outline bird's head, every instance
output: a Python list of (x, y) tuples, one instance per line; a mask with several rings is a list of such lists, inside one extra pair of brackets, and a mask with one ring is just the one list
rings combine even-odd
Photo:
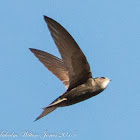
[(97, 77), (99, 78), (95, 78), (96, 83), (99, 85), (101, 89), (105, 89), (108, 85), (111, 80), (105, 77)]

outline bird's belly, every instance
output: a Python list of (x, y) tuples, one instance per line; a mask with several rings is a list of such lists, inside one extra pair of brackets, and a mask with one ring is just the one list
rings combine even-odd
[(97, 91), (95, 92), (87, 92), (83, 94), (82, 93), (78, 94), (78, 93), (73, 97), (71, 97), (71, 96), (67, 98), (67, 99), (63, 105), (63, 106), (67, 106), (72, 105), (85, 100), (97, 95), (98, 94), (102, 91)]

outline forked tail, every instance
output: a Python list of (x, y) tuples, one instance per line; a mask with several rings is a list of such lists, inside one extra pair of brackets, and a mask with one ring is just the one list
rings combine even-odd
[(42, 109), (44, 110), (41, 115), (37, 117), (35, 121), (36, 121), (41, 118), (50, 113), (58, 107), (55, 106), (49, 106), (51, 107), (46, 107)]

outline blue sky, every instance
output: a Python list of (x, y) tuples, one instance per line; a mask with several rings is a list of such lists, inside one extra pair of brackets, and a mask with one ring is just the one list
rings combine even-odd
[[(1, 114), (0, 125), (0, 138), (7, 139), (39, 139), (43, 138), (45, 131), (47, 134), (44, 139), (84, 139), (105, 140), (125, 140), (140, 139), (139, 129), (140, 131), (140, 92), (139, 80), (140, 78), (140, 25), (140, 0), (119, 0), (115, 1), (109, 0), (89, 0), (85, 1), (77, 0), (78, 1), (72, 0), (68, 1), (64, 0), (44, 0), (40, 1), (28, 0), (21, 1), (17, 0), (2, 0), (0, 6), (0, 49), (1, 47), (0, 56), (0, 110)], [(34, 48), (46, 51), (60, 57), (60, 55), (52, 39), (42, 15), (46, 15), (56, 20), (67, 29), (77, 42), (89, 61), (92, 71), (93, 77), (104, 76), (110, 78), (112, 80), (107, 89), (97, 96), (75, 105), (58, 109), (47, 116), (35, 122), (32, 121), (42, 112), (41, 108), (46, 106), (61, 94), (65, 92), (65, 88), (61, 82), (41, 64), (29, 50), (28, 48)], [(2, 136), (2, 133), (15, 133), (17, 137)], [(34, 135), (37, 134), (41, 136), (41, 138), (37, 136), (24, 136), (25, 131)], [(70, 138), (67, 136), (62, 136), (63, 131), (71, 134)], [(56, 134), (50, 138), (51, 134)]]

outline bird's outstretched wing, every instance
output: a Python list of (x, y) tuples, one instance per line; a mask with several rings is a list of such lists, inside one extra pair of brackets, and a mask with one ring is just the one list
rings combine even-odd
[(62, 81), (66, 88), (68, 88), (69, 84), (69, 79), (68, 72), (64, 64), (63, 60), (59, 59), (59, 58), (52, 55), (43, 51), (35, 49), (30, 48), (31, 52), (33, 52), (36, 57), (40, 60), (40, 63), (41, 61), (48, 70), (49, 70), (57, 77)]
[(90, 72), (90, 67), (85, 56), (81, 50), (78, 45), (69, 33), (58, 23), (52, 19), (48, 17), (44, 16), (44, 18), (47, 24), (53, 38), (56, 45), (57, 46), (62, 58), (65, 65), (68, 71), (69, 75), (69, 86), (68, 91), (77, 86), (87, 81), (88, 78), (92, 77), (91, 70)]

